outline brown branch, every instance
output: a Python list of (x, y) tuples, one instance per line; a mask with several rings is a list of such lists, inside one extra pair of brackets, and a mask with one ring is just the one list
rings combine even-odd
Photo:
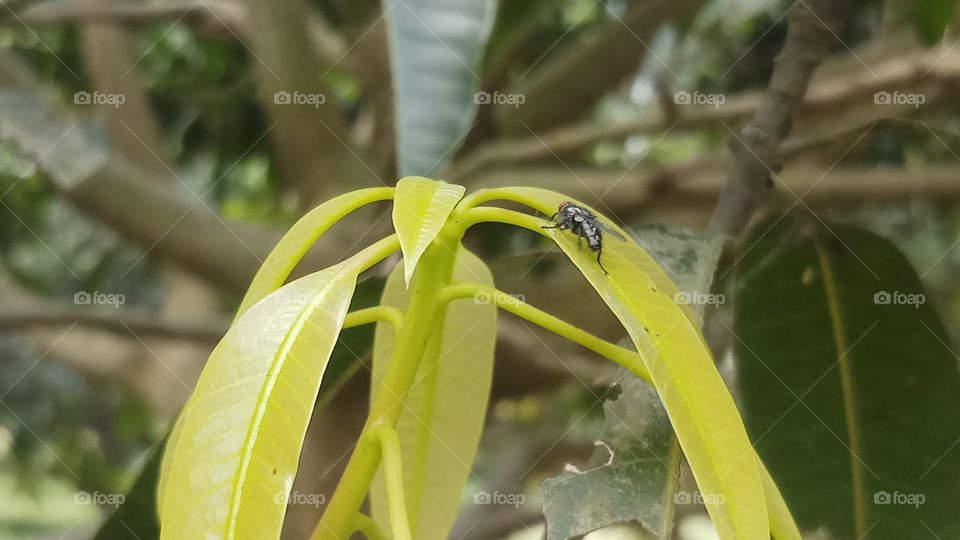
[[(29, 4), (16, 11), (18, 18), (28, 25), (95, 21), (140, 24), (146, 24), (161, 21), (180, 21), (192, 24), (204, 24), (225, 25), (237, 31), (241, 26), (244, 18), (242, 6), (236, 1), (207, 0), (200, 2), (191, 2), (177, 1), (147, 4), (136, 2), (110, 2), (102, 0), (90, 2), (83, 2), (75, 0), (49, 0)], [(4, 18), (13, 17), (9, 12)]]
[[(726, 186), (729, 161), (725, 156), (713, 156), (678, 165), (631, 170), (625, 174), (621, 171), (547, 166), (501, 169), (491, 171), (477, 179), (477, 187), (500, 187), (518, 184), (517, 178), (522, 178), (524, 184), (544, 186), (592, 204), (602, 211), (628, 223), (638, 215), (651, 216), (676, 224), (683, 214), (678, 210), (692, 210), (701, 216), (713, 207)], [(778, 178), (786, 200), (791, 203), (796, 195), (812, 207), (858, 206), (867, 201), (872, 203), (895, 202), (913, 198), (931, 200), (960, 200), (960, 170), (955, 166), (931, 166), (913, 169), (859, 166), (836, 166), (824, 174), (831, 164), (803, 162), (784, 168)]]
[(228, 328), (229, 321), (212, 319), (192, 321), (176, 320), (158, 317), (150, 314), (125, 311), (110, 312), (64, 306), (42, 305), (35, 304), (21, 308), (7, 309), (0, 311), (0, 332), (11, 332), (41, 328), (48, 329), (68, 327), (74, 324), (116, 334), (121, 337), (130, 337), (131, 332), (142, 338), (156, 337), (166, 339), (215, 343), (221, 338)]
[(594, 103), (632, 75), (648, 52), (647, 46), (655, 33), (664, 23), (682, 21), (692, 17), (705, 4), (704, 0), (634, 1), (622, 17), (614, 17), (594, 31), (590, 31), (574, 42), (551, 51), (545, 61), (519, 80), (510, 92), (523, 94), (526, 98), (525, 104), (518, 108), (498, 107), (496, 122), (502, 132), (527, 134), (527, 128), (537, 130), (556, 126), (581, 116), (591, 109)]
[(728, 183), (720, 197), (709, 225), (710, 230), (735, 236), (741, 232), (756, 209), (770, 192), (772, 185), (771, 172), (780, 170), (779, 146), (789, 132), (793, 115), (799, 110), (813, 72), (836, 42), (850, 0), (808, 0), (793, 5), (785, 43), (775, 62), (768, 88), (751, 121), (730, 139), (731, 162)]
[(317, 201), (358, 186), (379, 183), (377, 177), (365, 166), (365, 159), (351, 141), (347, 124), (340, 114), (334, 102), (334, 96), (323, 77), (334, 66), (321, 57), (312, 46), (309, 23), (311, 8), (304, 0), (246, 0), (250, 17), (251, 39), (261, 101), (273, 123), (270, 135), (285, 184), (300, 200), (300, 206), (308, 208)]
[[(876, 59), (868, 57), (866, 52), (858, 52), (858, 56), (866, 59), (871, 67), (869, 71), (857, 62), (851, 66), (847, 54), (824, 63), (822, 71), (833, 70), (812, 79), (801, 106), (803, 114), (795, 119), (794, 131), (799, 134), (808, 134), (831, 130), (843, 125), (863, 125), (879, 119), (916, 113), (916, 108), (907, 104), (876, 105), (872, 97), (878, 91), (922, 93), (928, 97), (928, 103), (949, 91), (947, 85), (960, 76), (960, 49), (945, 44), (934, 48), (899, 50)], [(755, 115), (764, 97), (761, 91), (750, 91), (727, 98), (722, 106), (690, 105), (676, 108), (676, 118), (668, 118), (660, 106), (652, 107), (635, 120), (605, 125), (590, 123), (556, 129), (538, 136), (521, 136), (493, 141), (466, 155), (453, 164), (446, 177), (463, 181), (479, 175), (488, 168), (552, 158), (554, 154), (565, 155), (586, 149), (600, 142), (621, 140), (629, 136), (657, 133), (670, 128), (673, 133), (725, 124), (734, 125)]]

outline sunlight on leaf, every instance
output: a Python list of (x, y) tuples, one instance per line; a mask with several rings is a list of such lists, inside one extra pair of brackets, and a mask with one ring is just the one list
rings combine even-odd
[(446, 223), (448, 217), (465, 193), (465, 187), (421, 177), (405, 177), (397, 183), (392, 217), (395, 230), (399, 238), (403, 256), (403, 273), (404, 283), (408, 288), (417, 264), (426, 249)]
[(397, 243), (392, 236), (340, 264), (293, 281), (263, 299), (238, 318), (211, 355), (184, 412), (174, 446), (168, 446), (169, 460), (161, 513), (162, 538), (277, 538), (282, 525), (288, 495), (296, 473), (301, 446), (328, 359), (337, 339), (352, 296), (358, 275), (372, 256)]

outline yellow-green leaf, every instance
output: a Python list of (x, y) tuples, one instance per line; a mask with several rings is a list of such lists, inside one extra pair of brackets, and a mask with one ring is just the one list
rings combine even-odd
[(403, 178), (397, 184), (392, 218), (395, 230), (400, 240), (401, 250), (403, 254), (404, 270), (403, 276), (405, 285), (409, 287), (410, 282), (417, 264), (427, 247), (436, 237), (445, 224), (450, 214), (465, 192), (465, 187), (431, 179), (411, 176)]
[[(624, 326), (638, 351), (669, 416), (675, 432), (707, 505), (707, 509), (721, 538), (741, 540), (769, 540), (769, 527), (764, 492), (754, 452), (735, 404), (717, 369), (692, 313), (686, 306), (676, 304), (677, 289), (652, 257), (632, 240), (621, 240), (608, 235), (604, 238), (603, 263), (610, 275), (605, 275), (596, 262), (596, 253), (578, 246), (577, 237), (569, 231), (546, 229), (547, 233), (579, 269)], [(568, 197), (551, 191), (532, 188), (509, 188), (514, 200), (522, 201), (548, 216)], [(602, 216), (602, 221), (628, 238), (627, 233)]]
[(336, 197), (320, 205), (304, 215), (291, 227), (268, 256), (252, 281), (237, 313), (237, 318), (263, 298), (280, 287), (287, 279), (297, 264), (320, 237), (331, 227), (344, 217), (362, 206), (375, 202), (389, 200), (393, 197), (394, 189), (385, 187), (356, 190)]
[(778, 487), (761, 459), (757, 456), (757, 460), (765, 495), (770, 524), (771, 535), (774, 540), (802, 540), (802, 536), (796, 523)]
[[(492, 378), (497, 310), (489, 299), (480, 298), (457, 301), (449, 305), (442, 330), (438, 328), (421, 363), (416, 380), (405, 400), (405, 406), (396, 425), (402, 447), (404, 480), (413, 538), (420, 540), (445, 540), (457, 514), (463, 489), (471, 469), (482, 432)], [(377, 324), (374, 347), (372, 389), (375, 397), (378, 382), (384, 378), (394, 344), (394, 337), (390, 325)], [(454, 281), (469, 281), (492, 285), (493, 278), (485, 263), (461, 246), (459, 250), (453, 277)], [(412, 292), (403, 285), (399, 264), (388, 279), (383, 294), (383, 304), (405, 309)], [(371, 489), (371, 501), (374, 518), (386, 529), (388, 525), (386, 495), (382, 478), (378, 475)]]
[(396, 238), (391, 236), (337, 265), (293, 281), (265, 297), (238, 318), (211, 355), (179, 420), (175, 440), (168, 446), (161, 515), (161, 538), (278, 539), (289, 493), (295, 476), (301, 447), (326, 365), (342, 326), (359, 273), (375, 260), (396, 248)]

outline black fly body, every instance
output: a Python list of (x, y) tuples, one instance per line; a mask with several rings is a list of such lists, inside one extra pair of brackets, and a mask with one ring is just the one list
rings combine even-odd
[(569, 202), (562, 202), (559, 206), (558, 211), (550, 218), (556, 225), (543, 228), (552, 229), (569, 230), (578, 237), (578, 246), (585, 239), (590, 250), (597, 252), (597, 262), (603, 272), (608, 273), (602, 264), (601, 259), (603, 244), (603, 233), (607, 232), (624, 241), (624, 237), (620, 233), (604, 224), (593, 214), (589, 210)]

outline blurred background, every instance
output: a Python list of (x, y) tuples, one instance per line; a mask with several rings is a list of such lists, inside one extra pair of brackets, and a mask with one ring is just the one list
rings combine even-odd
[[(508, 185), (544, 186), (584, 200), (620, 223), (703, 230), (729, 175), (728, 139), (757, 109), (797, 2), (761, 0), (501, 0), (496, 3), (476, 62), (465, 62), (473, 103), (461, 106), (466, 128), (431, 131), (434, 118), (443, 119), (443, 72), (408, 69), (397, 84), (397, 70), (412, 53), (429, 66), (430, 54), (449, 44), (429, 36), (428, 28), (458, 30), (473, 13), (469, 2), (453, 2), (423, 25), (423, 51), (389, 47), (388, 20), (406, 5), (388, 0), (8, 0), (0, 13), (0, 415), (0, 538), (91, 538), (139, 478), (187, 396), (253, 274), (278, 238), (302, 213), (340, 192), (395, 182), (404, 165), (395, 148), (423, 143), (441, 147), (421, 169), (472, 189)], [(859, 225), (892, 240), (915, 268), (951, 340), (960, 328), (957, 271), (960, 264), (960, 99), (960, 16), (952, 0), (858, 0), (851, 3), (841, 32), (812, 81), (785, 147), (773, 205), (803, 207), (825, 220)], [(617, 370), (570, 343), (512, 317), (502, 316), (488, 425), (453, 538), (541, 538), (544, 524), (538, 483), (571, 465), (585, 466), (604, 423), (603, 403)], [(468, 245), (489, 260), (499, 288), (615, 342), (624, 333), (581, 277), (535, 237), (503, 227), (484, 226), (469, 235)], [(299, 481), (319, 493), (330, 493), (364, 419), (370, 375), (364, 367), (373, 331), (360, 329), (346, 334), (308, 435)], [(348, 217), (313, 249), (299, 272), (320, 268), (351, 254), (389, 230), (389, 207), (383, 204)], [(732, 387), (739, 383), (730, 363), (732, 303), (719, 302), (705, 329)], [(678, 502), (675, 538), (710, 538), (709, 524), (699, 504)], [(323, 504), (290, 506), (285, 536), (302, 539), (312, 529)], [(482, 492), (524, 494), (522, 504), (473, 504)], [(732, 295), (735, 261), (723, 262), (713, 291)], [(381, 268), (360, 289), (374, 303), (384, 274)], [(640, 533), (619, 530), (590, 538), (631, 538)], [(395, 123), (412, 126), (399, 142)], [(395, 90), (414, 79), (413, 94)], [(680, 487), (693, 491), (685, 472)]]

